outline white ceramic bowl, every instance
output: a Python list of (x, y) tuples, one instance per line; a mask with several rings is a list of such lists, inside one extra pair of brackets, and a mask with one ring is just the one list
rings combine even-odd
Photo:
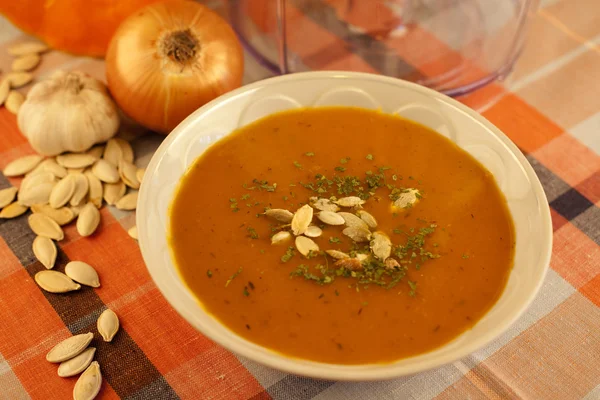
[[(324, 379), (343, 380), (380, 380), (416, 373), (455, 361), (481, 348), (504, 332), (526, 309), (540, 288), (549, 264), (552, 241), (551, 221), (548, 204), (540, 182), (524, 156), (505, 135), (480, 115), (453, 99), (421, 86), (392, 78), (362, 73), (338, 72), (308, 72), (272, 78), (246, 86), (220, 97), (196, 111), (180, 124), (164, 141), (154, 155), (147, 169), (138, 200), (137, 219), (139, 242), (145, 263), (155, 283), (168, 301), (188, 322), (205, 335), (231, 351), (265, 365), (291, 373)], [(206, 312), (179, 277), (171, 257), (167, 242), (168, 210), (176, 185), (190, 164), (213, 143), (240, 127), (258, 118), (280, 111), (300, 107), (329, 105), (359, 106), (398, 114), (421, 123), (449, 138), (480, 161), (494, 176), (507, 200), (516, 230), (515, 262), (505, 290), (497, 303), (473, 328), (436, 350), (392, 363), (347, 366), (321, 363), (287, 357), (246, 340), (231, 331)]]

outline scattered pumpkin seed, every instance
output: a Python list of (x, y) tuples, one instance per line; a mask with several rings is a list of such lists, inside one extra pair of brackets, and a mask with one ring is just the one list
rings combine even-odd
[(106, 146), (104, 150), (103, 159), (110, 163), (114, 166), (118, 166), (120, 162), (123, 158), (122, 150), (119, 144), (114, 137), (107, 141)]
[(139, 189), (140, 183), (136, 177), (137, 171), (137, 167), (130, 162), (123, 160), (120, 161), (118, 171), (123, 182), (129, 187), (135, 189)]
[(5, 207), (14, 201), (15, 198), (18, 191), (19, 190), (15, 187), (11, 187), (0, 190), (0, 209)]
[(41, 42), (27, 41), (28, 42), (23, 42), (12, 45), (7, 49), (8, 53), (13, 56), (20, 56), (24, 55), (42, 53), (48, 50), (48, 46)]
[(303, 256), (308, 257), (311, 252), (319, 252), (319, 246), (311, 239), (304, 236), (296, 236), (295, 243), (296, 247), (300, 254), (305, 255)]
[(326, 224), (335, 226), (338, 225), (343, 225), (345, 222), (344, 218), (336, 212), (332, 211), (324, 210), (326, 211), (320, 211), (317, 215), (318, 219)]
[(90, 166), (96, 162), (96, 158), (90, 154), (82, 153), (66, 153), (58, 156), (56, 158), (57, 163), (62, 166), (66, 168), (84, 168)]
[(383, 231), (377, 231), (372, 234), (372, 239), (370, 245), (371, 250), (375, 256), (382, 261), (385, 261), (389, 257), (391, 253), (392, 245), (390, 238)]
[(61, 225), (65, 225), (72, 221), (75, 217), (75, 213), (71, 209), (67, 207), (63, 207), (56, 209), (46, 204), (35, 204), (31, 206), (31, 210), (35, 213), (40, 213), (45, 215), (49, 217), (54, 220), (57, 224)]
[(372, 215), (366, 211), (362, 210), (358, 210), (357, 213), (360, 218), (367, 224), (369, 228), (373, 229), (377, 227), (377, 222), (373, 215)]
[(133, 239), (138, 240), (138, 235), (137, 226), (133, 225), (128, 231), (128, 235), (133, 238)]
[(28, 209), (28, 207), (21, 204), (17, 202), (14, 202), (4, 207), (0, 212), (0, 218), (9, 219), (17, 217), (25, 213)]
[(398, 261), (393, 258), (387, 258), (384, 263), (387, 270), (395, 270), (400, 268), (400, 263), (399, 265)]
[(350, 258), (350, 257), (347, 253), (337, 250), (329, 249), (331, 250), (326, 250), (326, 253), (335, 259), (341, 259)]
[(291, 222), (294, 216), (294, 214), (287, 210), (283, 209), (269, 209), (265, 211), (264, 215), (275, 220), (283, 223), (286, 224)]
[(46, 237), (40, 236), (36, 236), (33, 242), (32, 247), (33, 252), (35, 256), (45, 268), (49, 269), (53, 269), (57, 256), (57, 249), (53, 241)]
[(10, 91), (6, 100), (5, 101), (5, 106), (7, 110), (13, 114), (17, 115), (21, 106), (25, 100), (25, 96), (21, 93), (13, 90)]
[(103, 145), (95, 145), (85, 153), (91, 155), (97, 159), (100, 159), (103, 155), (105, 150), (105, 146)]
[(420, 193), (418, 189), (410, 188), (399, 194), (399, 197), (393, 202), (392, 206), (392, 210), (395, 211), (401, 210), (412, 207), (419, 199)]
[(20, 56), (13, 60), (11, 67), (12, 71), (28, 71), (34, 68), (38, 65), (41, 60), (40, 55), (33, 53), (21, 56)]
[(35, 204), (45, 204), (49, 202), (49, 198), (56, 183), (54, 179), (50, 181), (39, 182), (36, 186), (29, 184), (31, 181), (26, 184), (22, 184), (18, 194), (18, 202), (26, 206), (31, 206)]
[(92, 172), (97, 178), (103, 182), (108, 183), (116, 183), (120, 181), (120, 177), (117, 168), (109, 162), (103, 159), (101, 159), (96, 162), (92, 168)]
[(75, 190), (75, 181), (72, 175), (67, 175), (58, 182), (53, 188), (50, 194), (49, 198), (49, 202), (50, 206), (54, 208), (58, 208), (62, 207), (69, 202), (72, 197)]
[(92, 235), (96, 230), (100, 222), (101, 217), (99, 211), (94, 204), (90, 202), (85, 205), (81, 210), (77, 218), (76, 227), (78, 232), (82, 237), (86, 237)]
[(311, 205), (315, 208), (321, 211), (330, 211), (335, 212), (339, 211), (340, 207), (339, 207), (334, 203), (330, 200), (325, 198), (321, 198), (311, 197)]
[(64, 239), (64, 234), (61, 228), (54, 220), (47, 216), (43, 214), (39, 213), (32, 213), (28, 218), (28, 223), (32, 231), (38, 235), (59, 241)]
[(10, 91), (10, 84), (9, 80), (5, 79), (4, 79), (0, 81), (0, 106), (2, 106), (6, 100)]
[(11, 177), (20, 176), (25, 174), (31, 171), (41, 162), (43, 158), (38, 155), (28, 155), (19, 158), (7, 164), (2, 173), (7, 177)]
[(127, 194), (117, 201), (115, 205), (118, 209), (123, 210), (135, 210), (137, 205), (138, 195), (138, 191), (130, 193)]
[(89, 201), (94, 204), (97, 208), (101, 208), (103, 199), (103, 187), (101, 182), (90, 170), (86, 170), (84, 174), (88, 181), (89, 191)]
[(146, 170), (145, 168), (138, 168), (136, 173), (136, 177), (140, 183), (140, 185), (142, 181)]
[(296, 236), (304, 234), (304, 233), (312, 221), (313, 215), (313, 209), (310, 205), (306, 204), (298, 209), (294, 215), (291, 222), (291, 227), (292, 231)]
[(343, 220), (344, 218), (345, 224), (349, 227), (357, 227), (367, 231), (370, 229), (369, 228), (366, 222), (365, 222), (360, 218), (353, 214), (346, 212), (339, 212), (338, 215), (342, 216)]
[(98, 394), (101, 388), (102, 382), (102, 378), (99, 364), (94, 360), (85, 371), (80, 376), (75, 385), (73, 392), (73, 400), (93, 400)]
[[(35, 274), (34, 278), (37, 284), (46, 291), (53, 293), (65, 293), (71, 291), (78, 290), (82, 287), (73, 281), (66, 275), (64, 273), (52, 270), (43, 270)], [(60, 362), (66, 359), (62, 359), (54, 362)]]
[(305, 236), (313, 238), (318, 237), (322, 235), (322, 231), (319, 227), (312, 225), (308, 227), (304, 233)]
[(53, 158), (49, 158), (44, 160), (35, 168), (29, 172), (29, 176), (35, 174), (39, 172), (51, 172), (55, 177), (60, 179), (64, 178), (67, 174), (67, 169), (61, 166)]
[(365, 203), (365, 200), (361, 199), (360, 197), (354, 196), (351, 196), (347, 197), (341, 198), (334, 202), (336, 203), (336, 204), (342, 207), (354, 207), (359, 206)]
[(7, 79), (10, 83), (11, 88), (16, 89), (26, 85), (33, 80), (33, 75), (28, 72), (12, 72), (5, 75), (5, 79)]
[(114, 138), (115, 142), (119, 145), (120, 149), (121, 149), (122, 159), (123, 160), (129, 163), (133, 163), (134, 159), (134, 154), (133, 149), (130, 143), (127, 141), (121, 138)]
[(67, 170), (68, 174), (79, 174), (83, 173), (86, 169), (87, 168), (68, 168)]
[(121, 181), (115, 183), (104, 183), (103, 188), (104, 186), (103, 197), (108, 205), (115, 205), (117, 201), (118, 201), (125, 195), (126, 191), (126, 185)]
[(338, 259), (333, 265), (338, 268), (342, 267), (347, 269), (350, 271), (355, 271), (362, 270), (363, 266), (361, 262), (358, 258), (345, 258), (341, 259)]
[[(47, 353), (46, 358), (47, 361), (53, 363), (60, 363), (69, 360), (83, 352), (91, 342), (93, 338), (93, 333), (89, 332), (88, 333), (75, 335), (68, 338), (58, 343)], [(54, 271), (41, 271), (47, 274), (52, 273), (57, 273)]]
[(362, 228), (357, 226), (350, 226), (343, 229), (342, 233), (347, 236), (354, 241), (358, 243), (362, 242), (366, 242), (370, 240), (371, 236), (371, 232), (367, 229)]
[(287, 231), (280, 231), (271, 237), (271, 243), (272, 245), (276, 245), (284, 243), (287, 241), (289, 241), (292, 237), (291, 233)]
[(72, 174), (75, 184), (75, 189), (73, 195), (70, 200), (69, 204), (72, 206), (76, 206), (81, 205), (88, 193), (89, 189), (89, 182), (85, 175), (81, 173)]
[(115, 312), (107, 308), (99, 317), (97, 321), (97, 327), (98, 331), (103, 338), (105, 342), (110, 342), (114, 337), (119, 329), (119, 321), (118, 317)]
[(77, 375), (84, 371), (88, 367), (92, 361), (96, 351), (96, 348), (92, 347), (89, 347), (82, 352), (76, 356), (68, 360), (61, 363), (58, 368), (58, 377), (69, 377)]
[(100, 282), (99, 277), (96, 271), (93, 267), (86, 263), (81, 261), (70, 261), (65, 268), (65, 274), (74, 281), (87, 286), (96, 287), (94, 288), (100, 287)]

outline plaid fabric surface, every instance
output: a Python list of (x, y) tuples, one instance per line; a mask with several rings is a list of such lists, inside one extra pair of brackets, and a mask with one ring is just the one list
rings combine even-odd
[[(95, 331), (95, 319), (108, 306), (120, 315), (122, 328), (112, 343), (107, 344), (98, 337), (93, 341), (104, 377), (101, 399), (334, 399), (600, 399), (600, 6), (589, 0), (545, 0), (532, 23), (526, 48), (508, 82), (493, 84), (462, 99), (467, 105), (486, 105), (483, 114), (505, 132), (525, 153), (542, 181), (551, 206), (554, 228), (554, 250), (550, 270), (538, 297), (524, 316), (494, 343), (462, 360), (426, 373), (384, 382), (346, 383), (313, 380), (281, 373), (236, 356), (203, 337), (178, 316), (156, 289), (144, 266), (137, 244), (125, 232), (134, 222), (134, 214), (103, 207), (100, 231), (88, 238), (80, 238), (73, 226), (67, 227), (60, 249), (56, 268), (61, 271), (69, 260), (82, 259), (97, 267), (104, 285), (98, 290), (87, 288), (66, 296), (43, 292), (31, 277), (44, 267), (34, 258), (31, 247), (34, 236), (27, 225), (27, 214), (12, 220), (0, 220), (0, 400), (71, 398), (75, 378), (63, 379), (56, 376), (56, 366), (45, 361), (45, 352), (60, 340), (77, 333)], [(290, 2), (289, 16), (303, 23), (302, 38), (315, 44), (314, 48), (301, 47), (307, 67), (317, 61), (330, 69), (349, 68), (376, 73), (382, 66), (378, 59), (366, 59), (339, 46), (339, 32), (327, 32), (318, 18), (304, 14)], [(422, 36), (429, 49), (405, 58), (407, 74), (433, 75), (440, 62), (454, 56), (449, 46), (423, 29)], [(15, 117), (3, 108), (0, 112), (0, 170), (14, 158), (34, 152), (17, 129)], [(39, 78), (58, 68), (83, 70), (103, 80), (104, 68), (102, 61), (49, 52), (35, 72)], [(0, 70), (11, 70), (5, 47), (26, 37), (5, 21), (0, 19)], [(151, 134), (132, 136), (139, 166), (145, 165), (162, 138)], [(246, 82), (267, 76), (256, 63), (248, 57)], [(19, 184), (19, 180), (0, 176), (0, 188)], [(368, 27), (369, 22), (356, 17), (351, 24)], [(370, 46), (382, 45), (372, 38), (368, 38)], [(324, 48), (336, 48), (337, 53), (325, 52)], [(401, 38), (396, 49), (402, 53)]]

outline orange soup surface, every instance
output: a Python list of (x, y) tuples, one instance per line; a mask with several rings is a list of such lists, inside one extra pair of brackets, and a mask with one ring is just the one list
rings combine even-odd
[[(399, 117), (356, 108), (335, 107), (285, 111), (254, 122), (212, 145), (189, 169), (181, 181), (170, 209), (170, 248), (181, 277), (208, 312), (237, 334), (255, 343), (290, 356), (329, 363), (354, 364), (390, 362), (438, 348), (474, 325), (496, 302), (504, 288), (512, 266), (515, 234), (506, 203), (491, 174), (477, 161), (446, 138), (425, 127)], [(333, 257), (324, 251), (339, 250)]]

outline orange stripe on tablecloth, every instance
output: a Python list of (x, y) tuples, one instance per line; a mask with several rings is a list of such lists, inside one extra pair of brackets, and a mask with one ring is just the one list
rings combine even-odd
[[(19, 260), (8, 246), (2, 237), (0, 237), (0, 280), (1, 280), (10, 275), (19, 271), (23, 268)], [(1, 299), (1, 293), (0, 296)]]
[[(220, 346), (213, 346), (201, 354), (181, 365), (165, 376), (169, 383), (183, 399), (210, 398), (214, 400), (244, 400), (249, 399), (261, 393), (265, 393), (265, 399), (271, 398), (265, 392), (263, 387), (246, 370), (232, 353), (225, 351)], [(190, 376), (198, 377), (202, 376), (206, 379), (190, 379)]]
[(18, 129), (16, 121), (16, 116), (11, 113), (4, 107), (0, 107), (0, 168), (3, 169), (5, 165), (14, 159), (22, 155), (31, 154), (35, 153), (28, 144), (27, 139), (22, 135)]
[(66, 238), (60, 243), (63, 248), (74, 242), (80, 243), (82, 241), (92, 243), (99, 243), (103, 241), (104, 235), (104, 231), (108, 229), (112, 225), (119, 225), (109, 210), (108, 206), (104, 205), (100, 210), (101, 219), (97, 229), (93, 234), (87, 237), (81, 237), (77, 230), (76, 223), (74, 222), (68, 224), (62, 227)]
[(597, 276), (588, 282), (579, 289), (579, 291), (597, 306), (600, 307), (600, 273)]
[(508, 94), (482, 114), (487, 118), (506, 134), (522, 149), (527, 152), (533, 152), (549, 142), (563, 133), (562, 129), (553, 122), (517, 96), (513, 94)]

